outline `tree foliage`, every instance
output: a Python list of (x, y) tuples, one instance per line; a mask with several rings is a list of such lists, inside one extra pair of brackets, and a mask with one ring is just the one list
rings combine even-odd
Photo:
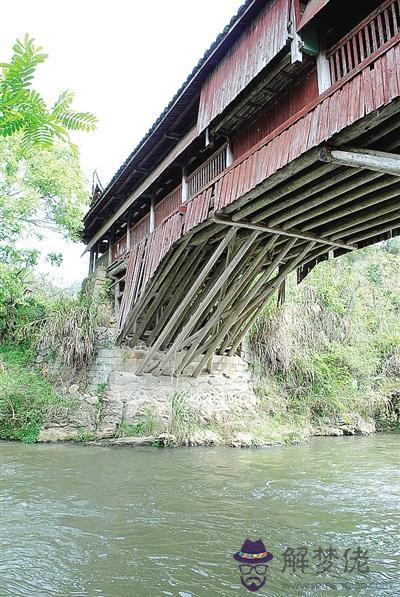
[(47, 57), (40, 46), (36, 46), (33, 39), (27, 35), (21, 40), (17, 40), (13, 47), (13, 54), (9, 63), (0, 63), (0, 107), (0, 136), (8, 137), (18, 132), (22, 133), (21, 142), (24, 149), (34, 146), (51, 149), (56, 138), (64, 142), (69, 142), (68, 131), (90, 131), (94, 129), (97, 121), (94, 115), (89, 112), (82, 112), (74, 110), (72, 106), (74, 94), (68, 90), (62, 92), (53, 106), (49, 108), (38, 91), (32, 88), (32, 84), (37, 66), (44, 62)]
[(27, 148), (23, 146), (22, 133), (6, 138), (0, 138), (0, 257), (4, 264), (32, 266), (38, 253), (33, 250), (18, 248), (18, 241), (32, 237), (40, 236), (46, 227), (60, 232), (66, 237), (77, 239), (82, 225), (82, 217), (89, 200), (85, 179), (81, 171), (78, 157), (70, 149), (68, 145), (57, 142), (50, 151), (35, 147)]

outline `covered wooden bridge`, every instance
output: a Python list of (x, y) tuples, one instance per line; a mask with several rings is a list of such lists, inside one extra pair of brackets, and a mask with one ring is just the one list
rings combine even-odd
[[(323, 33), (325, 20), (331, 18), (334, 2), (316, 3), (312, 0), (305, 6), (283, 0), (275, 0), (247, 17), (240, 32), (201, 84), (196, 129), (192, 139), (176, 137), (171, 161), (155, 173), (155, 183), (172, 163), (175, 168), (179, 158), (201, 138), (210, 156), (188, 174), (184, 161), (182, 181), (158, 202), (151, 193), (146, 211), (132, 226), (126, 218), (125, 233), (103, 245), (109, 271), (121, 286), (117, 342), (148, 346), (146, 356), (137, 373), (172, 371), (177, 375), (188, 369), (196, 377), (207, 367), (214, 353), (235, 355), (260, 310), (271, 295), (280, 290), (287, 275), (295, 269), (300, 282), (318, 262), (396, 235), (400, 230), (399, 178), (400, 174), (400, 5), (398, 0), (381, 2), (327, 49), (321, 40), (314, 56), (303, 49), (314, 39), (309, 30), (316, 25)], [(256, 41), (263, 17), (271, 28), (271, 6), (275, 11), (274, 48), (270, 50), (276, 61), (249, 76), (251, 84), (239, 80), (231, 65)], [(286, 110), (280, 119), (270, 115), (278, 97), (284, 98), (278, 110)], [(124, 201), (114, 212), (114, 222), (124, 223)], [(232, 92), (232, 85), (221, 86), (230, 76), (236, 87), (234, 100), (223, 96)], [(280, 17), (285, 24), (284, 43), (278, 42)], [(277, 76), (281, 78), (279, 91), (273, 91)], [(287, 111), (287, 95), (294, 106)], [(139, 188), (138, 202), (146, 196)], [(97, 244), (105, 241), (97, 232)], [(258, 3), (246, 2), (247, 10)], [(303, 90), (299, 81), (308, 81)], [(246, 10), (233, 23), (240, 22)]]

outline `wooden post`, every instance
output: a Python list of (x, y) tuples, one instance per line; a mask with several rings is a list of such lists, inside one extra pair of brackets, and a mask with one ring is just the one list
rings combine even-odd
[(108, 235), (108, 265), (109, 267), (112, 263), (112, 246), (114, 238), (113, 231), (111, 227), (109, 234)]
[(228, 168), (233, 162), (233, 154), (231, 142), (229, 138), (227, 139), (226, 156), (226, 167)]
[(131, 246), (131, 240), (130, 219), (130, 215), (128, 212), (127, 221), (127, 230), (126, 234), (127, 234), (126, 246), (126, 250), (127, 254), (130, 250)]
[(318, 87), (319, 94), (322, 94), (326, 90), (332, 85), (330, 68), (329, 61), (326, 56), (325, 45), (323, 39), (320, 42), (320, 50), (316, 60), (317, 65), (317, 69)]
[(297, 32), (296, 14), (295, 5), (296, 0), (292, 0), (290, 8), (290, 33), (292, 38), (291, 47), (291, 63), (302, 62), (303, 56), (300, 48), (301, 44), (301, 39)]
[(91, 275), (94, 271), (95, 252), (93, 248), (90, 250), (89, 269), (89, 275)]
[(150, 200), (150, 208), (149, 227), (149, 232), (151, 233), (154, 231), (155, 227), (155, 212), (154, 197), (153, 194)]
[(187, 201), (188, 197), (188, 188), (186, 172), (186, 167), (183, 167), (182, 170), (182, 203), (184, 203)]

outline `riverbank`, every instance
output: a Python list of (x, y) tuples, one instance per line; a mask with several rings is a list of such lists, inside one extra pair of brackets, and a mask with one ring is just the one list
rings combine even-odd
[(30, 298), (29, 309), (13, 309), (13, 327), (3, 333), (0, 348), (0, 438), (26, 442), (64, 440), (80, 441), (142, 437), (175, 436), (177, 445), (213, 445), (256, 446), (305, 441), (314, 435), (360, 434), (399, 427), (400, 421), (400, 245), (398, 238), (319, 264), (299, 286), (293, 278), (288, 279), (285, 304), (281, 305), (274, 296), (266, 305), (242, 349), (241, 357), (215, 356), (212, 371), (197, 380), (188, 376), (178, 379), (134, 375), (145, 349), (116, 348), (112, 342), (115, 319), (105, 281), (91, 281), (77, 298), (58, 296), (53, 301), (39, 294)]

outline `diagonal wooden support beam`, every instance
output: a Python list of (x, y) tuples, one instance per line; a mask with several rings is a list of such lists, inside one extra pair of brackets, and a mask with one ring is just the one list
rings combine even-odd
[(395, 176), (400, 176), (400, 155), (371, 149), (352, 148), (340, 149), (332, 149), (328, 147), (323, 147), (320, 152), (320, 161), (333, 163), (346, 166), (371, 170)]
[[(195, 376), (199, 375), (209, 357), (218, 347), (227, 335), (234, 322), (238, 319), (248, 303), (259, 293), (259, 289), (268, 281), (274, 271), (279, 265), (296, 242), (296, 239), (290, 239), (284, 246), (267, 268), (258, 278), (253, 284), (250, 284), (250, 290), (246, 293), (245, 297), (235, 299), (236, 306), (232, 306), (231, 312), (224, 322), (221, 330), (219, 330), (210, 347), (200, 362), (193, 375)], [(275, 236), (268, 242), (268, 250), (272, 247), (276, 240)], [(221, 355), (225, 350), (221, 345)]]
[[(301, 262), (304, 257), (311, 251), (315, 244), (314, 242), (309, 242), (298, 255), (297, 257), (287, 264), (277, 276), (271, 285), (263, 295), (261, 304), (264, 304), (276, 290), (289, 273), (295, 269)], [(256, 308), (254, 313), (250, 317), (243, 329), (239, 332), (234, 340), (228, 355), (233, 356), (236, 352), (239, 346), (255, 321), (259, 313), (259, 308)]]
[(138, 315), (154, 295), (156, 291), (162, 284), (174, 267), (176, 263), (180, 260), (190, 239), (190, 235), (188, 235), (178, 246), (168, 260), (163, 260), (160, 273), (152, 278), (149, 283), (142, 296), (140, 296), (136, 303), (130, 305), (131, 310), (122, 328), (118, 333), (116, 340), (116, 344), (120, 344), (128, 332), (135, 321)]
[(159, 348), (175, 325), (175, 321), (180, 317), (181, 311), (186, 308), (195, 295), (207, 276), (214, 266), (230, 242), (235, 233), (232, 229), (219, 244), (206, 264), (196, 279), (190, 290), (183, 299), (179, 309), (177, 309), (169, 321), (160, 333), (155, 342), (142, 362), (137, 371), (137, 375), (142, 374), (147, 366), (155, 355)]
[[(243, 258), (247, 253), (255, 241), (259, 233), (258, 231), (254, 231), (243, 243), (229, 264), (225, 269), (223, 273), (208, 292), (183, 328), (163, 359), (158, 370), (160, 374), (174, 354), (178, 353), (187, 337), (191, 332), (205, 310), (211, 302)], [(230, 237), (232, 236), (228, 233)]]
[[(177, 370), (178, 375), (188, 363), (199, 354), (205, 352), (205, 347), (203, 341), (204, 338), (213, 327), (211, 342), (218, 336), (219, 329), (222, 324), (222, 314), (229, 305), (234, 303), (243, 287), (247, 288), (257, 274), (259, 266), (266, 255), (275, 243), (276, 237), (272, 237), (264, 248), (260, 248), (259, 253), (253, 261), (245, 258), (241, 264), (241, 270), (233, 273), (234, 280), (232, 284), (224, 297), (219, 300), (217, 307), (207, 321), (202, 329), (202, 335), (196, 338), (189, 349), (181, 365)], [(212, 354), (212, 349), (208, 356), (209, 359)]]
[(224, 224), (229, 226), (245, 228), (267, 232), (272, 234), (315, 242), (349, 250), (354, 250), (357, 248), (352, 245), (346, 244), (336, 240), (335, 241), (328, 238), (324, 238), (308, 233), (304, 233), (300, 230), (284, 230), (280, 228), (273, 228), (260, 224), (255, 224), (242, 220), (237, 222), (225, 216), (220, 215), (214, 216), (213, 221), (219, 224)]

